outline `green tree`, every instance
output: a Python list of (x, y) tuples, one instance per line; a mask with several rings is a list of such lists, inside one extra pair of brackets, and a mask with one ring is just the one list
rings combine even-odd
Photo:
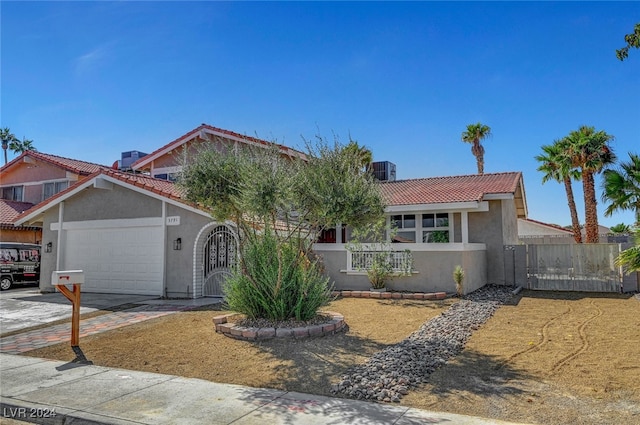
[(371, 169), (371, 165), (373, 161), (373, 157), (372, 153), (370, 149), (363, 145), (362, 146), (356, 141), (350, 139), (350, 142), (343, 148), (348, 151), (348, 155), (355, 156), (358, 160), (358, 162), (361, 166), (363, 170), (367, 171)]
[(635, 212), (635, 224), (640, 227), (640, 155), (629, 152), (629, 161), (621, 163), (619, 169), (608, 169), (603, 172), (603, 191), (602, 200), (609, 203), (605, 211), (605, 216), (611, 216), (615, 211), (622, 210), (630, 210)]
[(640, 48), (640, 23), (636, 23), (634, 28), (634, 32), (624, 36), (624, 39), (627, 45), (620, 49), (616, 50), (616, 55), (619, 60), (624, 61), (628, 57), (628, 53), (630, 48)]
[(594, 175), (600, 173), (606, 167), (615, 162), (616, 158), (609, 143), (615, 138), (602, 130), (597, 131), (592, 126), (581, 126), (578, 130), (570, 132), (564, 139), (563, 143), (566, 143), (567, 153), (571, 159), (573, 167), (580, 170), (583, 186), (583, 192), (585, 208), (586, 243), (595, 243), (599, 242), (597, 208), (597, 201), (595, 189)]
[(7, 154), (7, 150), (9, 147), (10, 143), (11, 143), (17, 140), (17, 139), (13, 133), (11, 133), (10, 129), (7, 127), (0, 129), (0, 137), (2, 144), (2, 148), (4, 152), (4, 162), (6, 165), (8, 161)]
[(330, 295), (328, 280), (320, 272), (321, 266), (311, 253), (312, 245), (321, 229), (334, 226), (340, 222), (357, 227), (378, 219), (383, 215), (384, 207), (379, 188), (371, 174), (360, 172), (361, 164), (356, 154), (336, 141), (331, 146), (319, 137), (315, 144), (307, 143), (306, 159), (283, 156), (275, 146), (271, 149), (245, 147), (221, 152), (210, 145), (185, 161), (179, 184), (183, 187), (188, 199), (209, 209), (216, 220), (232, 220), (238, 226), (241, 252), (239, 267), (226, 282), (225, 293), (230, 307), (251, 317), (263, 317), (275, 320), (283, 320), (293, 317), (303, 321), (312, 318), (319, 307), (328, 302)]
[(485, 151), (482, 145), (482, 141), (491, 135), (491, 131), (490, 127), (479, 122), (475, 124), (469, 124), (466, 130), (462, 134), (461, 139), (463, 142), (472, 144), (471, 150), (476, 159), (478, 174), (484, 174), (484, 155)]
[(37, 151), (33, 144), (33, 140), (30, 140), (23, 137), (22, 141), (17, 139), (17, 138), (9, 143), (9, 147), (14, 153), (19, 155), (26, 151)]
[(572, 167), (570, 158), (565, 154), (567, 150), (565, 140), (556, 140), (552, 145), (542, 145), (543, 153), (534, 157), (540, 164), (537, 170), (544, 173), (542, 180), (543, 184), (550, 180), (564, 183), (572, 223), (571, 227), (576, 243), (582, 243), (582, 238), (581, 229), (574, 197), (572, 185), (572, 180), (580, 180), (580, 172)]
[(635, 246), (622, 251), (616, 259), (615, 262), (616, 265), (622, 267), (627, 274), (634, 272), (640, 272), (640, 228), (636, 227), (634, 232)]

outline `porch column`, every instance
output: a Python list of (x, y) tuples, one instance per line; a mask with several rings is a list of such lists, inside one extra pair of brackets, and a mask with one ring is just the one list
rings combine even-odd
[(462, 211), (461, 214), (461, 229), (462, 243), (469, 243), (468, 234), (468, 212), (466, 211)]
[(342, 223), (340, 222), (339, 221), (336, 225), (336, 243), (339, 244), (343, 243), (342, 236)]

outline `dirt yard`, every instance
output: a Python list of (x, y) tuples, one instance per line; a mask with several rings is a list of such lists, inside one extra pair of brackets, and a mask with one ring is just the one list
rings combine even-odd
[[(505, 305), (481, 328), (475, 332), (462, 354), (432, 375), (429, 384), (414, 390), (402, 399), (401, 405), (521, 422), (545, 424), (640, 424), (640, 300), (631, 296), (576, 293), (525, 292), (510, 305)], [(363, 362), (375, 352), (402, 340), (427, 320), (437, 315), (455, 301), (400, 301), (364, 299), (342, 299), (333, 302), (327, 309), (343, 313), (350, 329), (345, 333), (311, 340), (272, 340), (256, 343), (234, 340), (214, 332), (212, 318), (221, 312), (208, 310), (184, 312), (81, 339), (81, 346), (88, 359), (99, 365), (201, 378), (213, 381), (328, 395), (331, 386), (349, 366)], [(30, 352), (26, 355), (71, 361), (74, 355), (67, 343)]]

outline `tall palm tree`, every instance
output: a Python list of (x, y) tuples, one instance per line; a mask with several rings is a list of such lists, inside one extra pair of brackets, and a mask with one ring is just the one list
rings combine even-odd
[(467, 125), (467, 129), (462, 134), (461, 139), (463, 142), (472, 144), (471, 150), (476, 159), (478, 174), (484, 174), (484, 148), (481, 143), (485, 139), (491, 135), (491, 131), (490, 127), (479, 122), (478, 123)]
[(585, 208), (586, 243), (595, 243), (599, 241), (598, 229), (597, 202), (595, 188), (594, 175), (600, 173), (605, 167), (614, 163), (616, 158), (609, 143), (615, 138), (602, 130), (596, 131), (594, 127), (588, 126), (582, 126), (577, 130), (571, 132), (565, 139), (567, 146), (567, 154), (571, 157), (573, 167), (580, 169), (582, 177)]
[(33, 140), (30, 140), (23, 137), (22, 142), (16, 138), (13, 141), (9, 142), (9, 148), (16, 154), (20, 154), (26, 151), (37, 151), (33, 144)]
[(635, 220), (636, 226), (640, 226), (640, 155), (629, 152), (630, 161), (626, 162), (622, 162), (619, 169), (608, 169), (604, 171), (603, 191), (602, 200), (610, 203), (605, 211), (605, 216), (611, 216), (616, 210), (630, 210), (635, 211)]
[(4, 128), (0, 129), (0, 137), (2, 144), (2, 148), (4, 152), (4, 162), (6, 165), (8, 161), (7, 156), (7, 150), (9, 146), (9, 144), (16, 140), (17, 140), (15, 136), (10, 130), (7, 126)]
[(580, 180), (580, 172), (571, 166), (570, 158), (565, 155), (566, 147), (563, 140), (557, 140), (551, 145), (542, 145), (543, 154), (535, 156), (535, 159), (542, 164), (536, 169), (544, 173), (542, 180), (543, 184), (550, 180), (564, 183), (568, 204), (570, 211), (572, 226), (571, 226), (576, 243), (582, 243), (582, 235), (572, 187), (572, 180)]

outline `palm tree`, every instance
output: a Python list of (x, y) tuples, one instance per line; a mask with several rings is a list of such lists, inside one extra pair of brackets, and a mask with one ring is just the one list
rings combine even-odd
[(583, 190), (585, 210), (586, 243), (595, 243), (599, 241), (598, 229), (597, 202), (595, 188), (594, 175), (599, 173), (607, 166), (615, 162), (616, 157), (608, 143), (615, 138), (602, 130), (596, 131), (594, 127), (582, 126), (577, 130), (572, 132), (564, 139), (567, 144), (567, 154), (571, 157), (573, 167), (580, 169), (583, 183)]
[(30, 140), (23, 137), (22, 142), (16, 138), (13, 141), (9, 142), (9, 148), (16, 154), (20, 154), (26, 151), (38, 151), (33, 145), (33, 140)]
[(484, 174), (484, 148), (480, 142), (491, 135), (491, 131), (490, 127), (479, 122), (477, 123), (468, 125), (466, 130), (462, 134), (461, 139), (463, 142), (472, 144), (471, 150), (473, 155), (476, 157), (478, 174)]
[(373, 155), (370, 149), (363, 145), (361, 146), (358, 142), (354, 140), (350, 140), (350, 142), (343, 148), (345, 152), (347, 152), (355, 157), (359, 165), (366, 171), (371, 170), (371, 165), (373, 161)]
[(616, 210), (630, 210), (635, 211), (635, 220), (636, 226), (640, 226), (640, 155), (629, 152), (630, 161), (626, 162), (622, 162), (619, 169), (608, 169), (604, 171), (603, 192), (602, 198), (603, 202), (610, 202), (605, 212), (605, 216), (611, 216)]
[(17, 140), (15, 136), (10, 130), (7, 126), (4, 128), (0, 129), (0, 137), (2, 144), (2, 148), (4, 152), (4, 162), (6, 165), (8, 161), (7, 156), (7, 150), (9, 146), (9, 144)]
[(566, 147), (563, 140), (557, 140), (551, 145), (542, 145), (543, 154), (537, 156), (534, 158), (542, 164), (536, 169), (544, 173), (542, 180), (543, 184), (550, 180), (564, 183), (568, 204), (570, 210), (572, 225), (571, 227), (576, 243), (582, 243), (581, 227), (579, 221), (572, 186), (572, 180), (580, 180), (580, 172), (571, 167), (570, 159), (565, 155)]
[(618, 224), (610, 227), (610, 231), (614, 234), (625, 234), (630, 232), (632, 228), (628, 225), (623, 223)]

